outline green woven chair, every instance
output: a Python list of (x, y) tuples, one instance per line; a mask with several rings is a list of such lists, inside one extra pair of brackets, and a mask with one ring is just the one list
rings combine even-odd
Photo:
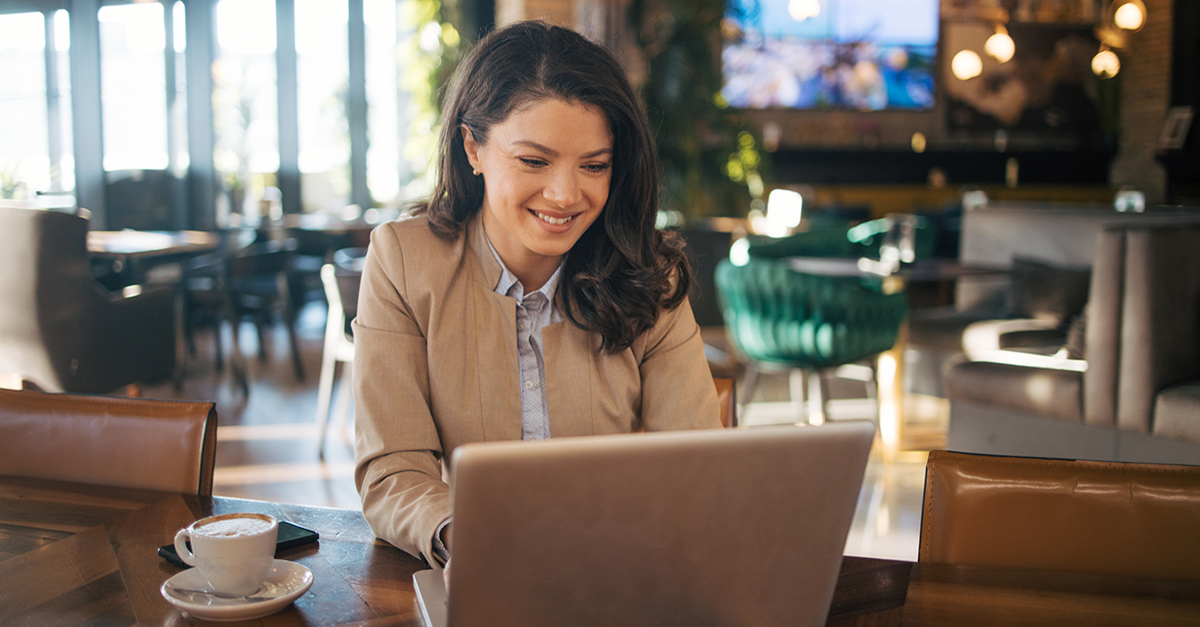
[[(889, 349), (895, 344), (901, 326), (907, 315), (907, 301), (903, 292), (887, 293), (884, 278), (819, 276), (794, 271), (782, 260), (753, 258), (745, 265), (737, 266), (724, 259), (715, 271), (717, 294), (730, 338), (749, 361), (747, 372), (739, 398), (748, 403), (756, 385), (758, 373), (764, 370), (800, 370), (806, 375), (815, 373), (822, 388), (831, 369), (860, 361)], [(821, 406), (823, 414), (828, 396), (823, 390)]]

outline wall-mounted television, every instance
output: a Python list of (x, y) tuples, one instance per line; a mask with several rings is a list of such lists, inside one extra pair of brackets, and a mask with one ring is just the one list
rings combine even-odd
[(789, 109), (924, 110), (933, 108), (939, 13), (939, 0), (729, 0), (722, 30), (723, 97), (731, 106), (748, 109), (784, 108)]

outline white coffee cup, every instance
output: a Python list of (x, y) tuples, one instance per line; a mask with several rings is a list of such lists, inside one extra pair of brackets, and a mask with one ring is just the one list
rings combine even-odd
[[(269, 515), (250, 513), (232, 513), (204, 518), (177, 532), (174, 542), (177, 553), (185, 563), (195, 566), (211, 586), (212, 591), (223, 594), (245, 596), (257, 592), (271, 572), (278, 532), (278, 521)], [(185, 544), (191, 542), (191, 551)]]

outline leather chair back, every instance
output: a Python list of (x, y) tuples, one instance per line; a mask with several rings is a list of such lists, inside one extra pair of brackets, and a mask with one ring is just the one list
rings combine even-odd
[(1075, 461), (990, 456), (934, 451), (928, 458), (919, 553), (919, 561), (926, 562), (1195, 581), (1200, 581), (1200, 467)]
[(215, 457), (217, 420), (214, 403), (205, 402), (183, 402), (4, 390), (0, 390), (0, 474), (41, 478), (75, 482), (211, 495)]

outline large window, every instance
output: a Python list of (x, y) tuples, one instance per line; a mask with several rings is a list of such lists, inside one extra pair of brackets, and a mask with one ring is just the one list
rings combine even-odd
[(150, 170), (166, 170), (169, 163), (167, 93), (165, 59), (166, 33), (163, 5), (155, 2), (101, 7), (99, 12), (101, 55), (101, 84), (104, 149), (103, 166), (106, 171), (143, 169)]
[(271, 0), (220, 0), (216, 6), (218, 50), (213, 67), (213, 112), (215, 137), (214, 164), (234, 205), (230, 209), (235, 213), (243, 212), (261, 192), (265, 176), (273, 179), (280, 165), (278, 130), (275, 3)]
[(368, 105), (368, 124), (367, 181), (374, 201), (387, 207), (396, 207), (408, 197), (405, 187), (412, 178), (414, 169), (403, 155), (407, 134), (406, 114), (410, 99), (403, 87), (400, 60), (405, 58), (403, 45), (416, 35), (404, 12), (398, 11), (398, 0), (364, 0), (364, 14), (366, 29), (366, 89)]
[(303, 211), (339, 211), (350, 203), (350, 142), (346, 104), (348, 88), (348, 9), (346, 3), (326, 0), (295, 0), (295, 13), (297, 65), (297, 102), (299, 126), (299, 168), (301, 172)]
[(32, 197), (38, 192), (71, 191), (74, 187), (74, 161), (72, 156), (69, 58), (69, 25), (67, 13), (61, 10), (47, 15), (39, 12), (8, 14), (0, 14), (0, 198), (21, 199)]
[(26, 0), (23, 5), (42, 9), (26, 12), (0, 3), (0, 196), (8, 198), (59, 192), (76, 195), (92, 209), (101, 228), (118, 214), (105, 211), (108, 204), (128, 206), (114, 191), (115, 182), (133, 179), (132, 195), (143, 196), (143, 171), (166, 171), (144, 180), (165, 181), (160, 191), (171, 205), (170, 225), (226, 225), (234, 215), (258, 219), (259, 200), (270, 186), (282, 189), (286, 209), (357, 216), (344, 210), (353, 203), (394, 209), (427, 192), (426, 169), (436, 130), (429, 101), (430, 64), (446, 35), (427, 5), (411, 0), (97, 0), (94, 14), (59, 10), (77, 4), (63, 0)]

